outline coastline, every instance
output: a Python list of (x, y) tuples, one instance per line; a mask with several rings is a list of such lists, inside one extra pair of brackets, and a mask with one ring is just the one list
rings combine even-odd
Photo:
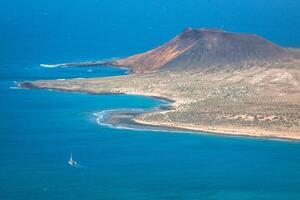
[(149, 97), (157, 99), (161, 99), (169, 102), (169, 107), (175, 108), (175, 109), (161, 109), (161, 105), (151, 110), (145, 110), (144, 112), (134, 116), (131, 120), (135, 123), (139, 125), (150, 126), (156, 127), (159, 129), (165, 130), (169, 129), (174, 131), (182, 132), (187, 131), (194, 134), (203, 134), (200, 132), (204, 132), (209, 134), (234, 136), (245, 137), (259, 138), (266, 139), (272, 139), (287, 140), (300, 141), (300, 136), (294, 136), (290, 134), (286, 134), (285, 132), (281, 132), (279, 135), (275, 135), (273, 131), (268, 131), (255, 128), (245, 128), (223, 127), (213, 127), (197, 126), (190, 124), (170, 123), (162, 122), (158, 122), (143, 120), (139, 118), (138, 119), (139, 115), (150, 114), (154, 112), (168, 112), (176, 109), (176, 107), (172, 105), (177, 103), (176, 101), (166, 97), (162, 97), (157, 95), (151, 94), (153, 95), (138, 93), (133, 94), (131, 93), (123, 93), (129, 95), (137, 95)]
[[(140, 125), (154, 126), (159, 128), (176, 130), (181, 131), (188, 131), (192, 132), (196, 134), (202, 134), (199, 132), (202, 132), (214, 134), (218, 134), (234, 136), (239, 136), (259, 138), (274, 139), (293, 140), (300, 141), (300, 136), (295, 136), (284, 132), (280, 132), (280, 134), (275, 135), (275, 133), (271, 131), (268, 131), (256, 128), (236, 128), (228, 126), (229, 127), (213, 127), (197, 126), (190, 124), (189, 125), (185, 124), (175, 123), (157, 122), (144, 120), (136, 117), (140, 116), (138, 115), (134, 117), (133, 116), (132, 121)], [(159, 113), (160, 112), (165, 112), (176, 111), (176, 104), (179, 105), (179, 102), (168, 97), (160, 96), (158, 94), (138, 93), (109, 93), (112, 94), (120, 94), (133, 95), (137, 95), (159, 99), (169, 102), (169, 107), (174, 109), (161, 109), (160, 110), (161, 106), (148, 111), (146, 111), (140, 114), (141, 115), (147, 114), (155, 112)]]
[[(220, 135), (236, 137), (244, 137), (276, 140), (293, 141), (300, 142), (300, 138), (284, 137), (285, 136), (279, 137), (274, 135), (272, 136), (272, 132), (261, 131), (257, 130), (257, 132), (245, 129), (241, 129), (234, 131), (228, 127), (227, 130), (221, 128), (210, 128), (202, 126), (200, 127), (189, 125), (179, 124), (169, 123), (171, 124), (163, 123), (151, 122), (143, 120), (136, 118), (140, 115), (146, 114), (154, 112), (163, 112), (167, 111), (166, 106), (159, 106), (149, 110), (139, 109), (127, 109), (105, 110), (93, 113), (97, 118), (96, 122), (100, 125), (107, 126), (111, 128), (124, 129), (136, 130), (159, 131), (176, 133), (191, 134), (200, 134), (198, 135), (207, 134)], [(262, 132), (267, 133), (269, 134), (262, 134)], [(156, 97), (151, 97), (156, 99)], [(126, 116), (124, 119), (124, 114)]]
[[(282, 132), (278, 135), (275, 135), (275, 133), (271, 131), (268, 131), (255, 128), (244, 128), (222, 127), (214, 127), (196, 126), (191, 124), (187, 125), (187, 124), (174, 123), (158, 122), (144, 120), (135, 117), (135, 118), (131, 119), (136, 123), (143, 125), (147, 125), (160, 127), (167, 128), (175, 129), (183, 131), (186, 130), (186, 131), (190, 131), (196, 134), (201, 134), (200, 132), (210, 133), (213, 134), (218, 134), (234, 136), (239, 136), (259, 138), (274, 139), (293, 140), (300, 141), (300, 136), (296, 136)], [(159, 99), (163, 99), (169, 101), (170, 103), (170, 107), (175, 108), (174, 111), (176, 110), (176, 106), (171, 106), (179, 102), (175, 102), (177, 101), (166, 97), (162, 97), (157, 95), (151, 95), (139, 93), (138, 93), (134, 95), (137, 95), (146, 96)], [(174, 109), (165, 110), (161, 110), (157, 109), (155, 112), (169, 112), (173, 110)], [(146, 114), (154, 112), (148, 111), (150, 112), (146, 111), (142, 114)]]
[[(235, 84), (235, 79), (230, 82), (225, 82), (224, 87), (220, 82), (220, 78), (225, 78), (230, 75), (232, 80), (232, 74), (216, 74), (211, 73), (207, 74), (201, 74), (201, 79), (198, 78), (198, 74), (190, 72), (166, 73), (153, 73), (138, 75), (134, 74), (101, 78), (95, 78), (56, 80), (25, 82), (20, 83), (20, 88), (37, 89), (47, 89), (70, 92), (78, 92), (92, 94), (115, 94), (138, 95), (159, 99), (167, 101), (169, 106), (165, 109), (157, 109), (147, 110), (132, 119), (133, 122), (142, 125), (161, 127), (165, 129), (175, 129), (181, 131), (203, 132), (216, 134), (279, 139), (300, 140), (297, 114), (298, 104), (295, 97), (295, 101), (285, 102), (279, 105), (285, 108), (277, 114), (275, 108), (268, 108), (270, 96), (259, 96), (267, 94), (267, 90), (261, 90), (259, 95), (255, 90), (256, 86), (251, 83), (241, 83)], [(255, 106), (264, 106), (257, 111), (247, 109), (249, 100)], [(255, 81), (265, 74), (257, 73), (257, 77), (253, 76)], [(186, 84), (185, 76), (190, 77), (190, 84)], [(217, 82), (210, 82), (212, 76), (217, 78)], [(256, 99), (261, 98), (266, 101), (263, 104)], [(295, 92), (299, 91), (297, 87), (293, 85)], [(270, 69), (267, 73), (273, 73), (274, 69)], [(279, 104), (282, 99), (277, 95)], [(255, 122), (254, 118), (259, 118)], [(278, 76), (282, 75), (279, 71)], [(264, 112), (262, 115), (258, 112)]]
[(195, 134), (202, 134), (202, 132), (209, 134), (220, 135), (236, 136), (241, 137), (249, 137), (253, 138), (270, 139), (281, 140), (296, 141), (300, 141), (300, 137), (293, 137), (281, 135), (282, 136), (271, 135), (272, 132), (267, 132), (270, 134), (266, 134), (255, 132), (249, 132), (251, 131), (245, 129), (241, 129), (233, 131), (232, 129), (228, 128), (228, 130), (227, 130), (220, 128), (211, 128), (205, 127), (207, 128), (201, 127), (184, 125), (182, 124), (164, 123), (150, 122), (134, 118), (133, 121), (134, 121), (139, 124), (148, 125), (167, 128), (176, 129), (180, 131), (188, 131)]
[[(226, 127), (217, 127), (197, 126), (190, 124), (170, 123), (149, 121), (138, 118), (141, 115), (154, 113), (175, 111), (177, 106), (180, 104), (175, 100), (158, 94), (140, 93), (125, 92), (121, 93), (107, 92), (100, 92), (102, 93), (95, 92), (77, 91), (64, 89), (46, 88), (57, 91), (70, 92), (77, 92), (94, 95), (123, 95), (121, 94), (129, 95), (135, 95), (153, 98), (156, 99), (168, 102), (167, 106), (162, 106), (154, 107), (153, 109), (140, 112), (134, 116), (129, 120), (126, 123), (140, 126), (146, 128), (153, 127), (157, 127), (158, 132), (160, 130), (164, 131), (168, 130), (173, 131), (184, 132), (186, 131), (190, 133), (197, 134), (203, 134), (200, 132), (204, 132), (209, 134), (234, 136), (245, 137), (249, 137), (267, 139), (292, 140), (295, 141), (300, 141), (300, 136), (295, 136), (288, 134), (283, 133), (276, 136), (272, 131), (261, 130), (248, 128), (236, 128), (228, 126)], [(41, 88), (34, 87), (30, 89), (39, 89)], [(121, 109), (115, 111), (118, 112), (123, 109)], [(113, 125), (109, 127), (117, 127)], [(126, 126), (119, 126), (124, 128)]]

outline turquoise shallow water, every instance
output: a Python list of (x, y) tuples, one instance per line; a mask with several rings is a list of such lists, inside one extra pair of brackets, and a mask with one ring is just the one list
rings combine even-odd
[[(220, 136), (205, 134), (198, 135), (192, 134), (113, 129), (103, 126), (99, 126), (93, 113), (108, 109), (129, 108), (140, 108), (149, 109), (160, 105), (164, 102), (150, 98), (139, 96), (117, 95), (94, 95), (41, 90), (30, 90), (10, 89), (14, 80), (25, 80), (35, 78), (50, 78), (63, 76), (70, 77), (87, 76), (91, 73), (95, 76), (124, 74), (124, 70), (109, 68), (93, 68), (93, 72), (88, 73), (86, 68), (73, 68), (47, 69), (36, 66), (31, 68), (23, 67), (14, 67), (15, 73), (1, 73), (1, 94), (0, 155), (1, 159), (0, 172), (0, 199), (300, 199), (300, 144), (295, 142), (236, 137)], [(79, 164), (78, 168), (70, 167), (67, 162), (71, 151)], [(1, 72), (10, 71), (9, 66), (1, 66)]]
[[(232, 200), (261, 199), (300, 200), (300, 142), (283, 141), (204, 134), (197, 135), (191, 134), (114, 129), (97, 125), (94, 112), (122, 108), (136, 108), (149, 109), (164, 104), (160, 100), (138, 96), (116, 95), (93, 95), (42, 90), (22, 90), (10, 88), (15, 86), (13, 81), (48, 79), (123, 75), (126, 71), (113, 68), (40, 68), (39, 63), (55, 63), (83, 61), (126, 56), (147, 50), (164, 42), (179, 33), (186, 27), (215, 27), (230, 31), (256, 33), (284, 46), (300, 47), (300, 2), (293, 0), (244, 0), (213, 0), (209, 1), (181, 0), (133, 0), (129, 1), (115, 0), (54, 0), (34, 1), (9, 0), (0, 2), (0, 122), (0, 200), (43, 199), (114, 199), (131, 200), (154, 199), (228, 199)], [(73, 169), (67, 163), (71, 151), (80, 165)]]

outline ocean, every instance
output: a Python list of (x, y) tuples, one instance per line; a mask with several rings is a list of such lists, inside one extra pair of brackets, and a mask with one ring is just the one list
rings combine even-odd
[[(145, 1), (88, 0), (30, 1), (13, 0), (8, 2), (0, 1), (0, 36), (1, 40), (0, 55), (0, 200), (33, 199), (116, 199), (128, 200), (157, 199), (230, 199), (234, 200), (249, 199), (300, 199), (300, 142), (257, 138), (227, 136), (203, 133), (196, 134), (181, 132), (141, 130), (115, 128), (98, 124), (96, 114), (106, 110), (125, 109), (151, 109), (167, 103), (163, 100), (140, 96), (128, 95), (97, 95), (46, 90), (17, 89), (16, 82), (28, 80), (98, 77), (126, 75), (127, 70), (107, 67), (69, 68), (44, 68), (39, 65), (67, 62), (95, 60), (126, 56), (147, 50), (166, 41), (180, 32), (186, 27), (217, 27), (232, 31), (257, 33), (283, 46), (300, 47), (300, 12), (300, 2), (291, 0), (283, 1), (276, 0), (271, 2), (266, 0), (239, 1), (215, 0), (208, 2), (187, 0)], [(67, 164), (71, 153), (78, 164), (75, 168)]]

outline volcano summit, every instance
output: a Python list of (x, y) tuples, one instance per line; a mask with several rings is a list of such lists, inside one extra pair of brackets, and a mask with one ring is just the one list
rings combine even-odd
[(256, 35), (250, 34), (243, 34), (227, 32), (216, 29), (195, 29), (187, 28), (182, 33), (163, 45), (145, 53), (135, 55), (124, 59), (118, 60), (113, 64), (120, 66), (129, 67), (135, 72), (153, 71), (163, 69), (210, 69), (216, 67), (220, 67), (228, 65), (234, 65), (238, 66), (258, 64), (274, 63), (280, 60), (284, 60), (293, 58), (293, 53), (288, 49), (282, 48)]

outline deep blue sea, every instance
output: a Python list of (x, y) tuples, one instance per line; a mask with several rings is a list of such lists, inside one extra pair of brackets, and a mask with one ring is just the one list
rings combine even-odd
[[(152, 48), (168, 40), (180, 32), (186, 27), (216, 27), (231, 31), (257, 33), (283, 46), (300, 47), (300, 1), (284, 0), (215, 0), (209, 1), (183, 0), (120, 1), (114, 0), (57, 0), (33, 1), (10, 0), (0, 2), (0, 178), (0, 200), (95, 199), (139, 200), (146, 199), (189, 199), (232, 200), (257, 199), (300, 200), (300, 143), (296, 142), (205, 134), (173, 133), (169, 132), (116, 129), (98, 125), (94, 113), (112, 109), (133, 108), (151, 109), (166, 102), (142, 96), (116, 95), (94, 95), (43, 90), (30, 90), (16, 89), (14, 81), (124, 75), (126, 70), (107, 67), (79, 68), (43, 68), (38, 64), (94, 60), (126, 56)], [(67, 163), (71, 152), (78, 163), (78, 167), (72, 167)]]

